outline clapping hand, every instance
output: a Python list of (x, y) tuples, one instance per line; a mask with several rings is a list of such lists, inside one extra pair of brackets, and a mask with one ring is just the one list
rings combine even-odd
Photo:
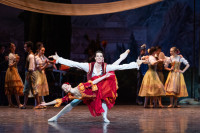
[(174, 70), (174, 66), (173, 65), (170, 69), (171, 71)]

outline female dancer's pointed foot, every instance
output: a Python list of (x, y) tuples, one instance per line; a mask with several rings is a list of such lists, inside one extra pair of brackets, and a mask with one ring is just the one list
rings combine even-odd
[(49, 119), (48, 118), (48, 122), (56, 122), (57, 121), (57, 117), (55, 116), (53, 117)]

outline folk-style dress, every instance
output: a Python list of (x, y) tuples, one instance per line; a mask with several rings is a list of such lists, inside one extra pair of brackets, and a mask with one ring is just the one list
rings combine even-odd
[(148, 96), (165, 96), (165, 93), (164, 86), (160, 80), (156, 71), (156, 69), (157, 65), (152, 65), (155, 61), (156, 63), (156, 58), (154, 56), (150, 55), (148, 60), (148, 64), (149, 68), (145, 75), (144, 76), (140, 89), (139, 94), (139, 96), (143, 97)]
[(171, 66), (174, 66), (174, 70), (170, 71), (169, 73), (165, 84), (166, 96), (170, 96), (183, 97), (187, 97), (188, 95), (187, 89), (184, 78), (183, 73), (178, 72), (179, 69), (180, 71), (180, 67), (181, 63), (185, 64), (185, 65), (189, 64), (187, 60), (185, 58), (178, 56), (174, 57), (170, 56), (172, 57), (168, 57), (165, 63), (165, 67), (168, 67), (169, 64), (171, 64)]

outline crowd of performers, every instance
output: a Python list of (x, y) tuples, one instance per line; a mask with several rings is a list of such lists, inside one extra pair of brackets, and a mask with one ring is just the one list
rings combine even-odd
[[(138, 58), (137, 62), (133, 62), (126, 64), (119, 65), (128, 55), (130, 51), (128, 50), (121, 54), (118, 60), (117, 60), (112, 64), (106, 64), (104, 61), (104, 56), (101, 51), (97, 51), (95, 55), (95, 62), (89, 63), (81, 63), (61, 58), (56, 53), (48, 58), (54, 58), (54, 61), (50, 61), (45, 55), (44, 57), (45, 49), (42, 43), (38, 43), (38, 47), (36, 53), (33, 53), (33, 43), (29, 41), (24, 44), (24, 48), (27, 53), (26, 64), (25, 83), (23, 83), (17, 69), (17, 64), (20, 58), (15, 52), (15, 44), (11, 43), (9, 47), (10, 52), (8, 56), (8, 68), (5, 75), (5, 94), (7, 95), (8, 101), (10, 107), (14, 106), (11, 99), (11, 95), (15, 95), (18, 107), (22, 109), (26, 109), (28, 98), (31, 93), (34, 96), (36, 103), (35, 109), (42, 109), (49, 105), (55, 104), (58, 108), (62, 103), (67, 101), (68, 103), (58, 114), (48, 120), (49, 121), (57, 121), (59, 117), (68, 112), (82, 101), (87, 105), (92, 116), (98, 116), (103, 115), (103, 122), (110, 122), (107, 118), (107, 111), (114, 106), (117, 95), (118, 84), (115, 74), (115, 70), (138, 69), (138, 83), (137, 87), (138, 95), (136, 100), (139, 105), (144, 103), (144, 107), (163, 107), (161, 97), (166, 96), (170, 96), (170, 105), (167, 107), (180, 107), (177, 103), (178, 97), (187, 97), (188, 93), (184, 79), (183, 74), (189, 67), (188, 61), (181, 55), (179, 55), (180, 51), (175, 47), (170, 48), (170, 57), (165, 56), (160, 47), (151, 47), (146, 55), (146, 45), (142, 45), (140, 51), (140, 55)], [(49, 64), (51, 65), (56, 69), (55, 63), (66, 65), (70, 67), (75, 67), (87, 72), (87, 83), (81, 83), (73, 89), (69, 83), (64, 83), (61, 88), (66, 92), (66, 96), (60, 99), (45, 103), (43, 97), (49, 95), (49, 90), (45, 70)], [(166, 81), (164, 84), (164, 78), (163, 71), (164, 69), (169, 71), (169, 73)], [(18, 98), (24, 94), (24, 103), (23, 106)], [(180, 70), (181, 63), (185, 64), (185, 69)], [(148, 100), (150, 101), (150, 105), (148, 105)], [(144, 101), (142, 97), (145, 97)]]
[[(157, 46), (158, 47), (151, 47), (148, 51), (149, 55), (145, 55), (146, 47), (145, 45), (141, 46), (140, 54), (139, 59), (144, 60), (140, 67), (140, 71), (139, 71), (137, 76), (138, 78), (138, 84), (137, 88), (138, 92), (138, 95), (136, 100), (138, 104), (142, 104), (144, 100), (140, 97), (145, 97), (144, 103), (144, 107), (160, 107), (163, 108), (161, 97), (164, 96), (169, 96), (170, 98), (170, 103), (169, 108), (174, 107), (180, 107), (177, 103), (179, 97), (187, 97), (188, 95), (187, 89), (186, 86), (184, 79), (183, 73), (189, 68), (189, 64), (187, 60), (181, 55), (180, 56), (180, 51), (176, 47), (172, 47), (170, 50), (170, 57), (166, 57), (164, 53), (162, 52), (161, 51), (161, 47)], [(164, 69), (168, 71), (169, 71), (166, 82), (165, 82), (163, 73)], [(182, 62), (185, 66), (184, 70), (179, 69)], [(148, 106), (148, 101), (150, 98), (150, 105)], [(158, 103), (159, 105), (156, 104)]]
[[(25, 109), (27, 104), (28, 98), (30, 94), (34, 96), (35, 97), (36, 105), (35, 109), (41, 109), (46, 107), (44, 106), (39, 105), (44, 102), (44, 96), (50, 95), (49, 94), (49, 89), (45, 72), (45, 68), (51, 64), (55, 69), (57, 69), (54, 63), (44, 56), (45, 50), (45, 49), (42, 43), (38, 42), (37, 45), (37, 49), (35, 53), (33, 53), (33, 43), (29, 41), (24, 44), (24, 49), (27, 53), (26, 63), (25, 68), (26, 69), (25, 74), (25, 83), (23, 84), (22, 80), (18, 72), (17, 64), (18, 64), (20, 57), (16, 54), (15, 53), (16, 47), (14, 43), (10, 43), (9, 46), (8, 64), (8, 67), (5, 74), (5, 93), (7, 97), (8, 101), (9, 107), (15, 107), (13, 104), (11, 99), (12, 95), (15, 95), (18, 107), (21, 109)], [(19, 97), (20, 96), (24, 96), (24, 104), (21, 104)], [(3, 77), (0, 78), (3, 79)]]

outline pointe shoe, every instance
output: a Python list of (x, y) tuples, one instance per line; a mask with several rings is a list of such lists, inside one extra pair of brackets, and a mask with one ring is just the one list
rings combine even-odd
[(149, 108), (154, 108), (154, 106), (155, 105), (151, 104), (150, 103)]
[(179, 105), (174, 105), (174, 108), (181, 108), (181, 106)]
[(15, 108), (16, 106), (13, 104), (12, 104), (7, 105), (11, 108)]
[(46, 103), (45, 102), (41, 102), (41, 104), (40, 105), (44, 107), (42, 108), (47, 108), (46, 104), (45, 106)]
[(148, 108), (150, 107), (146, 104), (144, 104), (144, 108)]
[(174, 106), (170, 104), (168, 107), (168, 108), (172, 108)]
[(120, 59), (124, 60), (127, 56), (129, 54), (130, 50), (129, 49), (127, 50), (123, 53), (120, 55)]
[(17, 108), (21, 109), (25, 109), (27, 108), (23, 105), (21, 104), (17, 106), (19, 107)]
[(139, 105), (143, 105), (144, 103), (140, 101), (137, 101), (136, 104)]
[(48, 118), (48, 122), (56, 122), (57, 120), (56, 116), (53, 117), (49, 119)]
[(43, 109), (45, 108), (41, 105), (38, 105), (33, 108), (35, 109)]
[(163, 105), (159, 105), (159, 108), (164, 108), (164, 106)]
[(107, 118), (103, 118), (103, 121), (106, 123), (110, 123), (110, 122)]

